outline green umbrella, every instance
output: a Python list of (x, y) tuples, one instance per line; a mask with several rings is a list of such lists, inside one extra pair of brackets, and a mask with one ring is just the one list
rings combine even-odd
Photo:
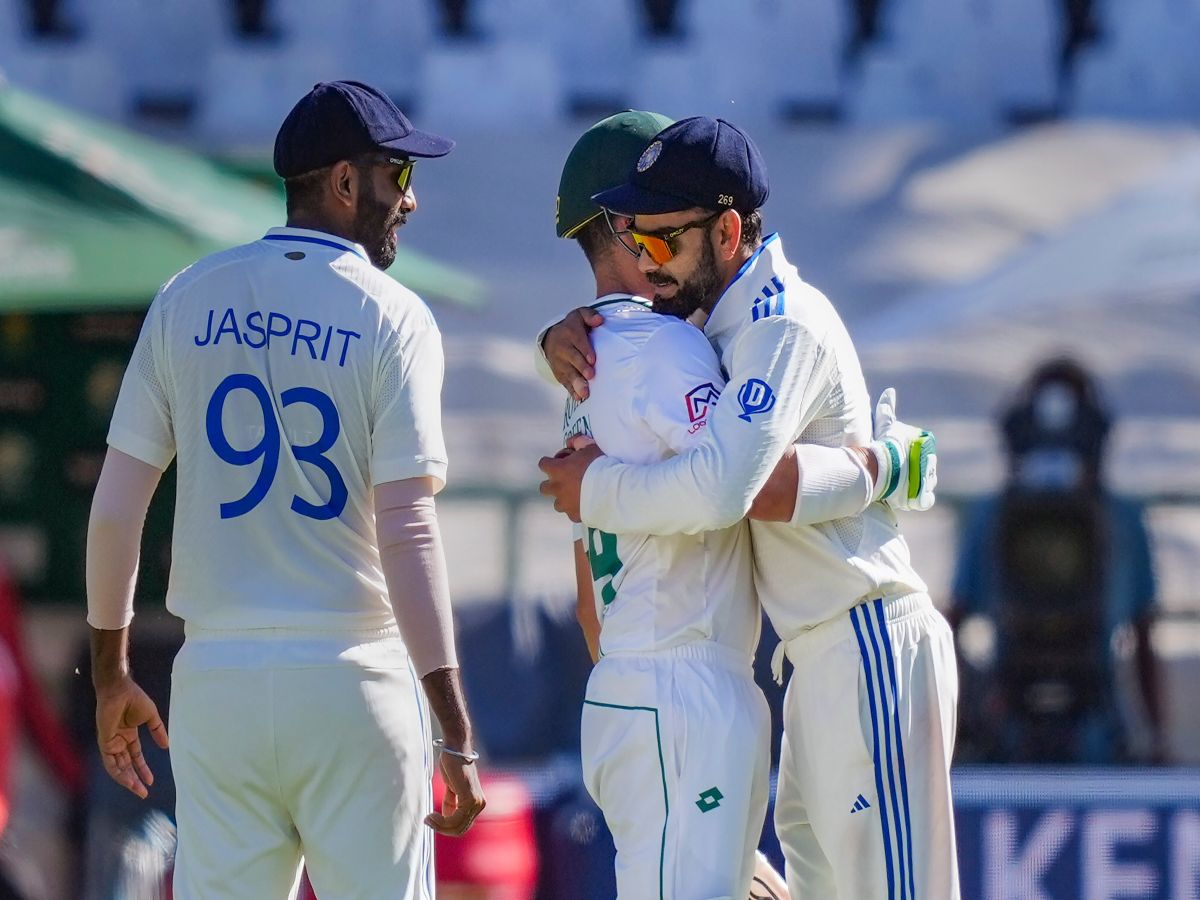
[[(168, 277), (206, 254), (260, 237), (270, 226), (281, 224), (283, 210), (278, 194), (231, 173), (203, 157), (89, 118), (5, 85), (0, 88), (0, 312), (144, 306)], [(421, 295), (476, 306), (482, 289), (474, 278), (402, 247), (389, 273)]]

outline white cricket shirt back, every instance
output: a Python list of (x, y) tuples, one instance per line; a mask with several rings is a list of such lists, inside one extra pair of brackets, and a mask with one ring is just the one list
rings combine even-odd
[[(589, 558), (601, 627), (601, 654), (654, 651), (700, 640), (714, 641), (751, 657), (757, 644), (761, 618), (754, 592), (749, 533), (744, 522), (721, 530), (688, 535), (609, 534), (584, 524), (584, 544)], [(653, 313), (645, 302), (623, 295), (609, 295), (592, 304), (606, 319), (592, 334), (597, 373), (585, 402), (568, 401), (564, 423), (564, 440), (581, 433), (593, 437), (608, 456), (630, 463), (653, 463), (684, 451), (698, 440), (725, 384), (714, 350), (700, 330), (678, 319)]]
[(417, 296), (371, 265), (359, 245), (321, 232), (276, 227), (261, 240), (206, 257), (168, 281), (151, 306), (122, 385), (109, 433), (110, 446), (162, 469), (178, 454), (177, 498), (167, 607), (190, 625), (217, 632), (283, 628), (320, 633), (396, 628), (380, 564), (373, 512), (373, 485), (425, 475), (444, 483), (447, 463), (439, 416), (443, 361), (439, 331), (428, 309)]

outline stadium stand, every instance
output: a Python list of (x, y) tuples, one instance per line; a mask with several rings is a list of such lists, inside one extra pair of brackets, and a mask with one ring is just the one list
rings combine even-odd
[(869, 126), (916, 119), (952, 122), (976, 132), (1063, 115), (1159, 119), (1200, 113), (1199, 0), (831, 0), (751, 0), (737, 4), (711, 0), (352, 0), (336, 4), (314, 0), (0, 0), (0, 68), (10, 81), (97, 115), (143, 125), (169, 122), (180, 137), (220, 151), (266, 142), (264, 123), (312, 82), (337, 75), (377, 83), (419, 115), (435, 110), (448, 127), (492, 127), (519, 112), (530, 125), (599, 114), (629, 105), (730, 116), (745, 122), (844, 119)]
[(513, 40), (496, 40), (483, 43), (440, 43), (430, 47), (425, 57), (421, 74), (422, 90), (418, 105), (430, 127), (459, 128), (474, 126), (485, 127), (521, 122), (529, 128), (558, 121), (565, 111), (565, 97), (552, 51), (544, 45)]
[(1200, 86), (1200, 63), (1195, 50), (1200, 36), (1200, 5), (1188, 0), (1140, 0), (1136, 3), (1107, 3), (1102, 12), (1104, 39), (1081, 53), (1078, 59), (1072, 110), (1078, 115), (1155, 119), (1194, 116), (1200, 111), (1197, 90)]
[(1017, 122), (1035, 120), (1052, 114), (1059, 106), (1059, 77), (1065, 25), (1051, 0), (993, 0), (987, 8), (982, 36), (985, 49), (985, 62), (993, 87), (996, 102), (1004, 117)]
[(214, 48), (232, 37), (232, 8), (203, 0), (91, 0), (80, 8), (79, 18), (85, 41), (102, 52), (111, 60), (120, 60), (128, 96), (127, 107), (131, 112), (149, 117), (173, 110), (178, 118), (190, 115), (207, 72), (207, 64)]

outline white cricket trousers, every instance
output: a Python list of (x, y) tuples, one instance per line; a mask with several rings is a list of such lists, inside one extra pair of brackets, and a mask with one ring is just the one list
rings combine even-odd
[(695, 643), (640, 655), (608, 654), (599, 661), (589, 679), (581, 726), (583, 771), (586, 787), (602, 810), (615, 842), (617, 893), (620, 900), (705, 900), (747, 897), (768, 800), (770, 724), (766, 699), (753, 680), (748, 655), (713, 643)]
[(958, 681), (951, 629), (925, 593), (865, 602), (787, 642), (786, 653), (795, 668), (787, 690), (775, 819), (787, 866), (787, 880), (792, 897), (810, 900), (954, 900), (960, 898), (949, 771), (956, 728)]
[(431, 750), (427, 708), (402, 640), (377, 633), (329, 638), (269, 630), (270, 637), (222, 635), (190, 629), (174, 664), (170, 708), (171, 759), (177, 792), (178, 845), (173, 888), (176, 900), (281, 900), (295, 896), (303, 863), (319, 900), (428, 900), (433, 897), (433, 834), (422, 821), (431, 809)]

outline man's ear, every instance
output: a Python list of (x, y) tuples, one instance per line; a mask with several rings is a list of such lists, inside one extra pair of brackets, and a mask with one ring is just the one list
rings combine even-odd
[(718, 220), (718, 227), (714, 232), (718, 240), (717, 253), (722, 260), (730, 260), (736, 255), (740, 246), (742, 230), (742, 220), (740, 215), (735, 209), (729, 209), (722, 212)]
[(359, 186), (360, 173), (349, 161), (343, 160), (334, 164), (331, 168), (329, 178), (330, 193), (335, 206), (351, 209), (355, 208)]

